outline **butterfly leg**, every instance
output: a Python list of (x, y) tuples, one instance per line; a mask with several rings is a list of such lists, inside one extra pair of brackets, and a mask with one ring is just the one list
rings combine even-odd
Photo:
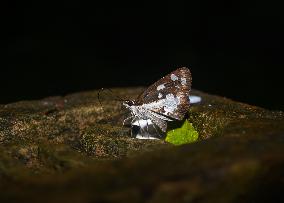
[(134, 116), (135, 115), (131, 116), (132, 118), (131, 123), (132, 125), (133, 121), (137, 118)]
[[(131, 126), (133, 122), (135, 119), (138, 119), (133, 115), (131, 116), (132, 120), (131, 121)], [(135, 137), (133, 135), (133, 131), (131, 129), (131, 137)]]
[(127, 121), (129, 120), (132, 119), (131, 122), (131, 124), (134, 119), (134, 116), (132, 114), (131, 116), (126, 118), (125, 120), (124, 118), (123, 125), (124, 126), (126, 122)]
[(148, 139), (150, 136), (149, 129), (148, 120), (146, 120), (146, 124)]
[(161, 138), (162, 138), (162, 137), (158, 131), (155, 125), (156, 124), (153, 124), (153, 128), (154, 128), (157, 135)]

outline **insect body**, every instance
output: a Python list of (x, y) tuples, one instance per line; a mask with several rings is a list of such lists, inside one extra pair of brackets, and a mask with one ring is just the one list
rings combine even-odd
[(182, 67), (172, 72), (159, 80), (150, 86), (141, 94), (140, 94), (136, 100), (127, 100), (122, 103), (131, 113), (131, 117), (132, 121), (143, 120), (151, 120), (151, 122), (159, 127), (161, 131), (166, 132), (167, 126), (167, 121), (181, 120), (183, 119), (190, 105), (189, 94), (191, 87), (192, 77), (191, 79), (191, 74), (188, 68)]

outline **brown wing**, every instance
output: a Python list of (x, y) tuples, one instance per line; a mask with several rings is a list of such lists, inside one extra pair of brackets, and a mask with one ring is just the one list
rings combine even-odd
[(192, 77), (191, 79), (191, 74), (188, 68), (182, 67), (172, 72), (159, 80), (146, 89), (137, 99), (136, 102), (138, 105), (156, 103), (161, 100), (165, 98), (165, 105), (172, 101), (167, 102), (167, 98), (170, 96), (173, 96), (179, 100), (179, 103), (173, 111), (167, 111), (167, 106), (151, 105), (156, 107), (151, 110), (160, 114), (165, 115), (172, 118), (182, 120), (189, 107), (189, 94), (191, 87)]

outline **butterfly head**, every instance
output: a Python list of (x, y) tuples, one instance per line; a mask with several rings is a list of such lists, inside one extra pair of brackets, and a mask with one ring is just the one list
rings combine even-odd
[(125, 100), (125, 102), (124, 100), (122, 104), (127, 108), (129, 108), (134, 105), (134, 101), (132, 100)]

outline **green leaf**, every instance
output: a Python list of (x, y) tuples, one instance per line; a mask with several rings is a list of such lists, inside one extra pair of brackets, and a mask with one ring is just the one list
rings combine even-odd
[(181, 127), (168, 130), (166, 134), (166, 141), (175, 145), (180, 145), (189, 143), (197, 141), (198, 137), (198, 133), (194, 128), (190, 122), (187, 121), (189, 120), (185, 120), (181, 126)]

